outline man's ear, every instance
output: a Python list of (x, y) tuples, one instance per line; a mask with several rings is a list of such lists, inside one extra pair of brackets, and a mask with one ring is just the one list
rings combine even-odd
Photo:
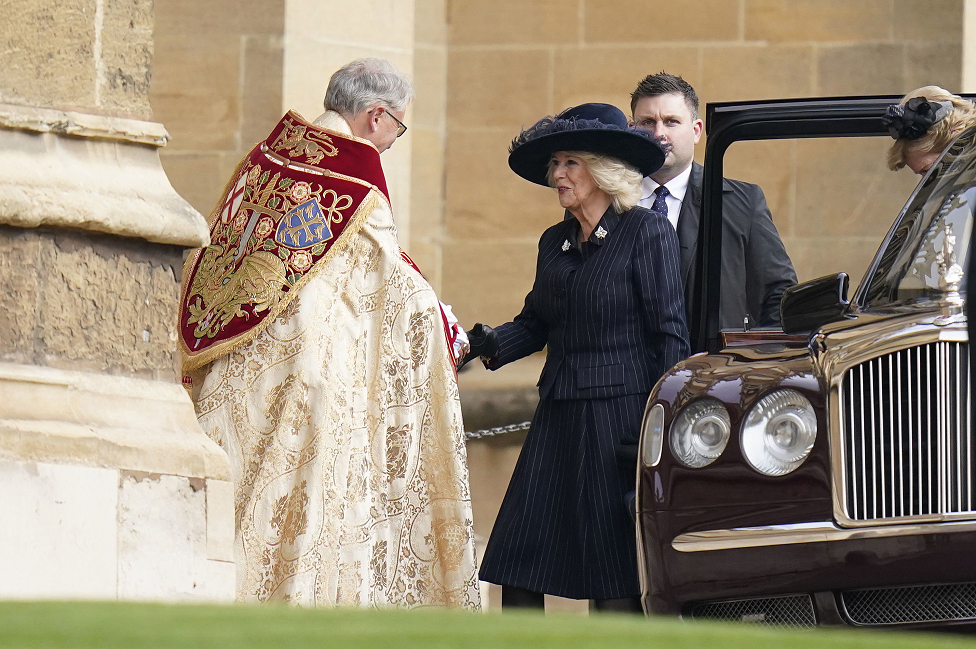
[(704, 124), (702, 120), (699, 118), (694, 121), (693, 127), (696, 133), (695, 138), (695, 143), (698, 143), (703, 133)]
[(368, 122), (370, 131), (372, 133), (377, 131), (379, 127), (379, 122), (382, 115), (382, 111), (386, 109), (380, 104), (378, 103), (367, 109)]

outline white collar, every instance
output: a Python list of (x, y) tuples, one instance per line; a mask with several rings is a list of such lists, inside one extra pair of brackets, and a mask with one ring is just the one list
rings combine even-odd
[[(692, 169), (692, 165), (689, 164), (687, 168), (676, 176), (664, 184), (670, 195), (680, 202), (683, 201), (684, 195), (686, 194)], [(649, 198), (653, 195), (656, 188), (661, 185), (648, 176), (642, 179), (642, 200)]]
[(327, 129), (348, 135), (353, 135), (351, 127), (344, 117), (336, 111), (328, 110), (313, 121), (313, 124)]

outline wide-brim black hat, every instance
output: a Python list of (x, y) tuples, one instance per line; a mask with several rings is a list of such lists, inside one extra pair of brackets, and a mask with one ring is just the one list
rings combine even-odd
[(559, 151), (582, 151), (613, 156), (634, 166), (645, 176), (652, 174), (663, 165), (667, 151), (654, 136), (642, 130), (630, 127), (623, 112), (611, 105), (599, 103), (589, 103), (567, 109), (554, 117), (545, 117), (528, 129), (522, 131), (510, 146), (509, 166), (516, 174), (536, 184), (548, 186), (546, 178), (552, 154)]

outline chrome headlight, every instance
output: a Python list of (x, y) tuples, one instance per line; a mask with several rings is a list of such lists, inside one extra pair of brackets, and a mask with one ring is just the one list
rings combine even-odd
[(643, 430), (643, 436), (642, 459), (645, 466), (649, 467), (657, 465), (660, 460), (663, 445), (664, 407), (660, 404), (656, 404), (650, 410), (645, 418)]
[(807, 398), (795, 390), (785, 389), (773, 392), (759, 400), (749, 411), (742, 428), (741, 441), (743, 454), (752, 467), (765, 475), (774, 476), (784, 475), (798, 468), (809, 455), (817, 436), (817, 420), (812, 406)]
[(706, 466), (719, 457), (726, 448), (730, 435), (730, 417), (724, 405), (716, 399), (708, 398), (693, 402), (679, 413), (672, 424), (670, 434), (670, 443), (672, 452), (677, 459), (688, 467), (697, 468)]

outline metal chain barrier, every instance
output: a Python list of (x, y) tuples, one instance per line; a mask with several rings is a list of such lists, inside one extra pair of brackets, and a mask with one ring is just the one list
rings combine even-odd
[(526, 421), (521, 423), (502, 426), (474, 431), (465, 431), (465, 440), (467, 441), (496, 436), (502, 434), (522, 431), (530, 428), (530, 421)]

